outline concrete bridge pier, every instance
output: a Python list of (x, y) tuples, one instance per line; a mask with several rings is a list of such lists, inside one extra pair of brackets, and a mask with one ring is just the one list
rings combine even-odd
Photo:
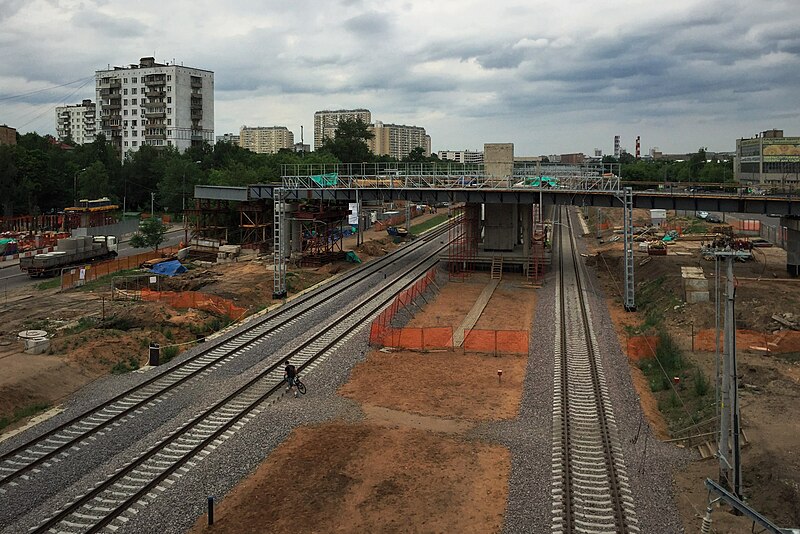
[(786, 243), (787, 259), (787, 272), (792, 276), (800, 276), (800, 219), (780, 217), (780, 225), (787, 227), (787, 239)]

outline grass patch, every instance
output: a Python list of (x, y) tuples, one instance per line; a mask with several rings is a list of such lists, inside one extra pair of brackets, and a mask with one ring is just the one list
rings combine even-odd
[(61, 284), (61, 277), (55, 277), (46, 281), (40, 282), (34, 285), (35, 289), (40, 290), (46, 290), (60, 288)]
[(1, 430), (14, 423), (21, 420), (45, 411), (51, 407), (46, 404), (35, 404), (32, 405), (16, 409), (11, 417), (0, 417), (0, 430)]
[(120, 360), (113, 366), (111, 370), (112, 374), (122, 374), (139, 369), (140, 367), (137, 357), (131, 356), (126, 360)]
[(135, 268), (137, 269), (130, 269), (118, 271), (114, 273), (108, 274), (87, 282), (83, 285), (75, 288), (80, 291), (93, 291), (99, 289), (110, 289), (113, 277), (129, 276), (142, 273), (141, 269)]
[(440, 214), (442, 215), (437, 215), (419, 224), (411, 226), (410, 233), (413, 235), (418, 235), (440, 224), (448, 219), (448, 214)]
[(96, 326), (98, 322), (96, 318), (86, 317), (80, 317), (77, 325), (71, 328), (67, 329), (66, 334), (76, 334), (84, 331), (88, 329)]

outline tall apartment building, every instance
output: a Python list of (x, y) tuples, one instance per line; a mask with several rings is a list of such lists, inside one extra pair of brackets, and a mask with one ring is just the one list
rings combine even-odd
[(252, 127), (242, 126), (240, 130), (239, 141), (239, 146), (257, 153), (264, 153), (275, 154), (281, 149), (294, 149), (294, 138), (293, 133), (283, 126), (261, 127)]
[(239, 146), (239, 135), (231, 133), (227, 133), (225, 134), (216, 136), (216, 143), (228, 143)]
[(407, 156), (413, 149), (420, 147), (424, 150), (425, 156), (429, 157), (431, 153), (431, 139), (422, 127), (391, 124), (385, 124), (377, 120), (374, 125), (370, 125), (370, 131), (375, 135), (368, 143), (374, 155), (388, 155), (397, 159), (401, 159)]
[(371, 124), (371, 114), (369, 110), (365, 109), (355, 109), (353, 110), (338, 110), (332, 111), (328, 110), (318, 111), (314, 113), (314, 150), (319, 150), (322, 146), (323, 140), (327, 137), (333, 139), (335, 136), (335, 131), (340, 121), (344, 119), (351, 120), (359, 119), (367, 124)]
[(437, 155), (441, 161), (451, 161), (461, 163), (478, 164), (482, 164), (484, 160), (484, 155), (482, 151), (472, 151), (465, 150), (461, 151), (438, 151)]
[(55, 113), (56, 119), (56, 131), (58, 139), (62, 141), (69, 138), (74, 142), (80, 145), (93, 142), (95, 138), (96, 128), (96, 104), (90, 99), (84, 99), (81, 104), (62, 106), (56, 107)]
[(17, 145), (16, 135), (17, 133), (15, 129), (4, 124), (0, 125), (0, 145)]
[(116, 147), (122, 159), (127, 152), (134, 152), (144, 145), (160, 148), (172, 146), (182, 152), (193, 145), (214, 142), (214, 73), (207, 70), (170, 64), (156, 63), (153, 57), (143, 57), (138, 64), (95, 72), (99, 121), (96, 132), (102, 132)]

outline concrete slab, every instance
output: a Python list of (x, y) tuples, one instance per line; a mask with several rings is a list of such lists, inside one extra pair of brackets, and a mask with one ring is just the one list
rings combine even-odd
[(490, 281), (479, 296), (472, 308), (468, 313), (460, 326), (453, 332), (453, 347), (460, 347), (464, 341), (465, 330), (472, 329), (477, 322), (491, 297), (501, 280), (495, 279)]

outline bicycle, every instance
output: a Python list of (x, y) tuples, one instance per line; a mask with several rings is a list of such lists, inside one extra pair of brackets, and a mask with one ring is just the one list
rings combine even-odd
[[(296, 375), (293, 382), (293, 386), (296, 387), (296, 392), (298, 392), (301, 394), (305, 395), (307, 391), (306, 387), (307, 386), (300, 381), (300, 376)], [(284, 381), (286, 382), (289, 380), (285, 378)]]

